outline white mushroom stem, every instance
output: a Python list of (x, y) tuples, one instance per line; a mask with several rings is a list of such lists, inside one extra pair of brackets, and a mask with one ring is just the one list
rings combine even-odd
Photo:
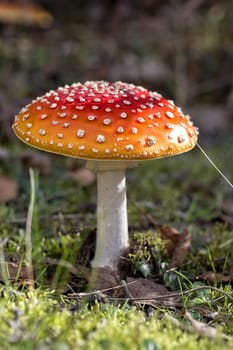
[(113, 268), (118, 261), (121, 254), (128, 246), (128, 229), (127, 210), (126, 187), (125, 170), (126, 166), (125, 162), (97, 161), (90, 161), (89, 163), (91, 168), (96, 170), (97, 174), (97, 230), (96, 249), (94, 258), (92, 262), (92, 267), (96, 268), (105, 267)]

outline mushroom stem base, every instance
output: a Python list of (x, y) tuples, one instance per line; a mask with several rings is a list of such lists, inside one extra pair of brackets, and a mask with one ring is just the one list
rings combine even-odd
[(97, 171), (97, 235), (95, 256), (92, 262), (92, 267), (96, 268), (99, 267), (113, 267), (117, 262), (122, 251), (128, 247), (128, 232), (127, 209), (126, 190), (125, 169), (110, 171)]

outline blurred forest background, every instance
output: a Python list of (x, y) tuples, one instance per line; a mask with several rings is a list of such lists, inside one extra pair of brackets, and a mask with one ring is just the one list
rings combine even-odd
[[(177, 104), (183, 107), (185, 112), (189, 113), (196, 124), (200, 127), (201, 143), (205, 145), (207, 139), (215, 142), (216, 136), (232, 133), (233, 127), (233, 0), (142, 0), (41, 0), (35, 1), (23, 0), (13, 1), (0, 1), (0, 141), (2, 145), (17, 142), (11, 130), (11, 124), (14, 116), (22, 106), (50, 89), (54, 89), (61, 85), (79, 81), (94, 80), (124, 81), (142, 85), (149, 89), (158, 91), (168, 98), (174, 99)], [(227, 149), (233, 156), (233, 149)]]

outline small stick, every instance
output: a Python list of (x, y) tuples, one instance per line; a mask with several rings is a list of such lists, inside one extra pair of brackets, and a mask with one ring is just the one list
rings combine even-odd
[(128, 286), (125, 280), (121, 280), (121, 284), (126, 294), (129, 299), (127, 300), (132, 300), (133, 303), (139, 308), (140, 306), (140, 304), (136, 301), (133, 300), (134, 298), (129, 290)]

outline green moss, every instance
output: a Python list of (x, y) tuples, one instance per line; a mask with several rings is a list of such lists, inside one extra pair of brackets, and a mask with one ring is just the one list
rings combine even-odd
[(134, 273), (139, 272), (145, 277), (151, 276), (156, 271), (159, 275), (162, 269), (161, 265), (166, 256), (165, 245), (165, 241), (161, 239), (160, 235), (154, 231), (147, 231), (145, 232), (137, 232), (132, 235), (132, 240), (131, 244), (132, 248), (127, 257), (128, 257), (132, 265)]
[(219, 335), (216, 339), (212, 340), (204, 338), (199, 338), (196, 334), (182, 330), (167, 319), (162, 317), (162, 314), (157, 313), (149, 319), (145, 318), (145, 313), (127, 305), (121, 307), (110, 304), (96, 304), (89, 308), (84, 304), (77, 305), (76, 311), (71, 311), (72, 302), (66, 302), (65, 304), (51, 292), (40, 292), (42, 291), (31, 292), (27, 295), (20, 293), (16, 294), (9, 291), (4, 293), (4, 298), (1, 298), (0, 316), (1, 320), (1, 331), (0, 335), (1, 345), (5, 350), (12, 349), (42, 349), (99, 350), (106, 349), (110, 350), (119, 349), (137, 349), (141, 350), (158, 349), (185, 349), (190, 350), (199, 348), (200, 350), (215, 349), (231, 349), (233, 345), (233, 341), (225, 342)]

